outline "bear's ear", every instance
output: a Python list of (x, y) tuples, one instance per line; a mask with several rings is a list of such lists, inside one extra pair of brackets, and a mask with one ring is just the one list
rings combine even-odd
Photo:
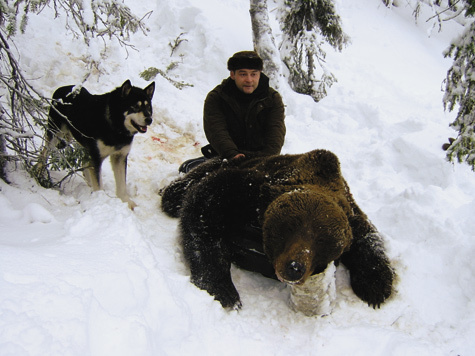
[(341, 176), (340, 168), (340, 164), (337, 156), (333, 153), (329, 151), (318, 149), (310, 152), (302, 157), (303, 162), (301, 163), (306, 167), (308, 164), (308, 169), (314, 172), (318, 176), (327, 179), (334, 179)]

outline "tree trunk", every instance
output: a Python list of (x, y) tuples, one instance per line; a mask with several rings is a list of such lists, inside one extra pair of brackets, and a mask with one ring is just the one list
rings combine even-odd
[(277, 89), (280, 87), (280, 81), (282, 76), (280, 63), (281, 63), (279, 52), (275, 44), (275, 42), (269, 22), (268, 10), (267, 5), (267, 0), (250, 0), (250, 12), (252, 27), (254, 49), (263, 60), (264, 64), (264, 68), (263, 72), (269, 77), (271, 86)]
[(7, 162), (5, 158), (6, 156), (6, 151), (4, 135), (0, 134), (0, 179), (4, 180), (6, 183), (10, 183), (7, 179), (6, 170), (6, 164)]

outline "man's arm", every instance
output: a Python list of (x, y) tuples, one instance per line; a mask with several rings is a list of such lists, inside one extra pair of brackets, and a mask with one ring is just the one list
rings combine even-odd
[(280, 154), (282, 147), (284, 143), (286, 131), (285, 122), (285, 110), (284, 105), (280, 94), (275, 90), (272, 96), (272, 106), (266, 120), (266, 126), (265, 131), (264, 142), (265, 146), (262, 153), (269, 154)]
[(220, 109), (219, 101), (220, 101), (219, 95), (215, 92), (211, 91), (206, 98), (204, 106), (203, 121), (204, 130), (206, 137), (211, 145), (218, 153), (221, 157), (228, 158), (233, 158), (240, 153), (237, 147), (231, 137), (228, 130), (224, 113)]

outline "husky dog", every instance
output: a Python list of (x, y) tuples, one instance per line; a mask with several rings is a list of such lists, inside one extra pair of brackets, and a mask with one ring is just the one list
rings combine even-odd
[(116, 182), (116, 195), (132, 209), (137, 205), (129, 198), (126, 187), (126, 174), (127, 158), (130, 151), (134, 136), (137, 132), (145, 134), (148, 125), (152, 124), (152, 99), (155, 88), (154, 81), (144, 89), (132, 86), (130, 80), (126, 80), (121, 86), (108, 93), (100, 95), (90, 94), (85, 88), (72, 86), (59, 87), (53, 94), (53, 104), (49, 111), (48, 124), (46, 132), (46, 144), (43, 155), (43, 164), (46, 163), (50, 150), (53, 146), (64, 147), (64, 141), (72, 137), (87, 150), (90, 157), (90, 165), (85, 167), (84, 174), (88, 182), (94, 190), (102, 189), (101, 168), (103, 162), (109, 155)]

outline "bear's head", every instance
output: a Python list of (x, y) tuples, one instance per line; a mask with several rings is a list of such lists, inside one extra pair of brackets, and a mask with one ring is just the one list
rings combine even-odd
[(264, 214), (263, 229), (263, 240), (264, 250), (275, 270), (276, 276), (283, 282), (291, 284), (303, 284), (310, 275), (324, 271), (328, 264), (337, 259), (350, 247), (352, 239), (352, 232), (346, 215), (343, 209), (332, 199), (320, 192), (307, 188), (285, 193), (279, 196), (269, 205)]

